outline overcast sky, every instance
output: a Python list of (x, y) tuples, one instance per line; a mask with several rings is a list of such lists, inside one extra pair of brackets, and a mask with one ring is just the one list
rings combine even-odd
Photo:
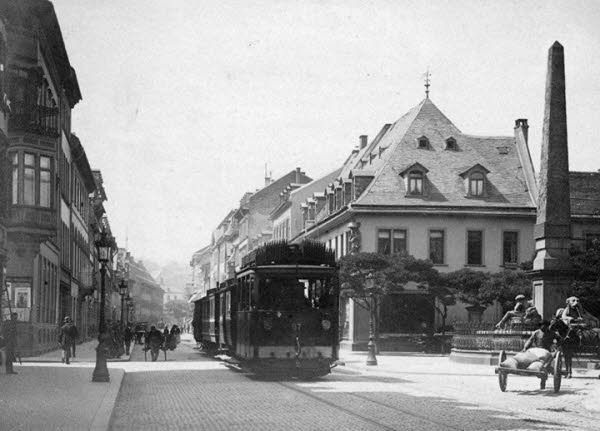
[(600, 80), (600, 1), (585, 1), (351, 1), (56, 0), (54, 4), (70, 60), (77, 73), (83, 99), (73, 110), (73, 130), (81, 139), (92, 167), (102, 171), (108, 198), (106, 209), (119, 245), (124, 247), (126, 235), (132, 254), (162, 262), (173, 260), (188, 263), (194, 251), (209, 244), (211, 232), (232, 207), (236, 207), (243, 193), (263, 186), (265, 163), (276, 178), (299, 166), (314, 179), (338, 167), (357, 143), (359, 134), (375, 136), (384, 124), (395, 121), (424, 98), (423, 73), (431, 69), (431, 99), (463, 133), (512, 136), (515, 118), (529, 118), (530, 148), (537, 171), (539, 165), (547, 50), (556, 39), (565, 46), (570, 163), (570, 170), (591, 171), (599, 170)]

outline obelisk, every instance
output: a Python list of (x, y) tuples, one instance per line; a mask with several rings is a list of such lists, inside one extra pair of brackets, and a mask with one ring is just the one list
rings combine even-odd
[(557, 308), (564, 306), (571, 280), (571, 266), (569, 252), (571, 242), (569, 173), (566, 112), (564, 55), (563, 46), (556, 41), (549, 49), (545, 99), (545, 106), (538, 193), (537, 216), (534, 234), (536, 245), (536, 253), (532, 269), (533, 297), (534, 305), (546, 320), (553, 316)]

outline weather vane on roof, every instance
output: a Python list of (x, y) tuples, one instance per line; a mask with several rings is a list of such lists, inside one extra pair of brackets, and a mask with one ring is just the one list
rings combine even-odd
[(431, 73), (430, 75), (429, 68), (427, 68), (427, 70), (425, 74), (423, 76), (425, 80), (425, 86), (426, 90), (425, 92), (426, 94), (426, 98), (429, 99), (429, 95), (430, 79)]

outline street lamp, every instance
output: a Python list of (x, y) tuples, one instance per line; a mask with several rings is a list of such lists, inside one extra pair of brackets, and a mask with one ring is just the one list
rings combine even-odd
[(377, 360), (375, 352), (374, 333), (374, 303), (373, 299), (375, 287), (375, 280), (373, 275), (370, 272), (365, 279), (365, 291), (369, 294), (369, 298), (370, 302), (369, 307), (370, 316), (369, 321), (369, 332), (368, 353), (366, 365), (377, 365)]
[(107, 263), (111, 260), (112, 246), (112, 242), (104, 228), (95, 243), (97, 251), (98, 260), (100, 264), (101, 284), (100, 301), (98, 345), (96, 349), (96, 362), (92, 380), (94, 382), (109, 382), (110, 378), (106, 361), (106, 354), (107, 348), (106, 343), (108, 335), (106, 332), (105, 317), (105, 280), (107, 268)]
[(122, 279), (119, 285), (119, 293), (121, 297), (121, 328), (123, 328), (124, 322), (124, 318), (125, 296), (127, 293), (128, 288), (127, 283), (124, 278)]
[(127, 310), (126, 317), (126, 326), (129, 326), (129, 317), (131, 309), (133, 306), (133, 300), (129, 294), (128, 292), (127, 295), (125, 298)]

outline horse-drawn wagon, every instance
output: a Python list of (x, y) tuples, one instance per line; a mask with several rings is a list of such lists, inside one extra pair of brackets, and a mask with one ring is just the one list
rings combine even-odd
[[(540, 389), (545, 389), (548, 378), (552, 375), (553, 381), (553, 386), (554, 392), (558, 392), (560, 390), (562, 378), (562, 372), (563, 354), (560, 348), (552, 353), (552, 356), (547, 360), (542, 363), (539, 370), (535, 370), (503, 367), (499, 365), (499, 366), (495, 368), (495, 372), (498, 376), (499, 385), (502, 392), (506, 391), (507, 385), (507, 379), (509, 374), (533, 377), (538, 377), (540, 380)], [(499, 356), (499, 364), (502, 364), (507, 358), (506, 352), (502, 350)]]

